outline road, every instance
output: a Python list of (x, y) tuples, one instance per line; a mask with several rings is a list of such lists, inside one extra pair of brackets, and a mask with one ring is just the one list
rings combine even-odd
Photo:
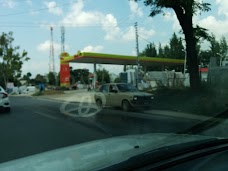
[[(148, 116), (148, 114), (144, 114), (140, 111), (134, 112), (125, 112), (118, 109), (110, 109), (108, 108), (101, 111), (96, 115), (89, 117), (73, 117), (63, 114), (61, 110), (60, 110), (64, 103), (31, 97), (23, 96), (12, 96), (10, 97), (12, 108), (11, 114), (1, 113), (0, 118), (0, 133), (1, 137), (0, 146), (0, 162), (3, 162), (55, 149), (94, 140), (123, 135), (148, 133), (157, 132), (179, 132), (196, 124), (199, 121), (180, 118), (160, 116), (155, 114), (155, 115)], [(74, 106), (79, 104), (69, 104)]]

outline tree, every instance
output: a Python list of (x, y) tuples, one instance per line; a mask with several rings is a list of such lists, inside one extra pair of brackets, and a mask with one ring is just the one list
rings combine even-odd
[(48, 75), (48, 83), (51, 85), (56, 85), (56, 77), (54, 73), (53, 72), (49, 72)]
[(30, 77), (33, 75), (29, 72), (27, 74), (22, 77), (22, 79), (27, 81), (28, 85), (31, 81)]
[(212, 51), (204, 50), (202, 51), (200, 51), (199, 55), (200, 63), (201, 67), (206, 68), (207, 68), (210, 62), (210, 58), (212, 53), (210, 52)]
[[(197, 40), (196, 39), (195, 33), (195, 29), (193, 26), (193, 16), (197, 14), (197, 12), (206, 12), (210, 10), (210, 5), (209, 3), (205, 3), (201, 1), (195, 0), (144, 0), (145, 5), (151, 7), (151, 11), (150, 16), (153, 17), (158, 14), (163, 13), (163, 9), (166, 8), (171, 8), (175, 13), (182, 29), (185, 37), (186, 44), (187, 60), (187, 64), (189, 69), (190, 77), (190, 84), (191, 88), (195, 90), (199, 89), (200, 85), (199, 71), (198, 64), (199, 64), (198, 59), (196, 47)], [(140, 0), (136, 0), (134, 1), (138, 1)]]
[(161, 43), (159, 43), (158, 52), (158, 57), (162, 58), (166, 57), (164, 55), (164, 51), (161, 45)]
[(2, 33), (2, 35), (0, 37), (0, 60), (1, 58), (0, 67), (0, 73), (2, 73), (2, 75), (0, 75), (0, 78), (4, 80), (4, 87), (6, 87), (7, 82), (18, 82), (18, 80), (21, 76), (22, 71), (21, 70), (22, 66), (24, 61), (28, 61), (30, 59), (27, 57), (27, 53), (24, 49), (22, 52), (23, 53), (18, 52), (20, 49), (19, 45), (14, 47), (13, 44), (14, 39), (13, 36), (13, 32), (9, 32), (8, 34), (6, 33)]
[(166, 58), (171, 57), (170, 54), (170, 50), (171, 52), (169, 45), (165, 45), (164, 48), (163, 52), (163, 56)]
[(216, 55), (220, 53), (220, 45), (219, 41), (217, 41), (215, 36), (213, 33), (210, 38), (210, 48), (212, 57), (216, 57), (219, 55)]
[(96, 73), (97, 74), (97, 78), (98, 82), (102, 84), (105, 83), (110, 83), (110, 79), (109, 72), (106, 70), (104, 69), (100, 70), (102, 69), (98, 69)]
[(182, 42), (181, 38), (178, 38), (176, 34), (174, 33), (169, 43), (170, 43), (170, 56), (171, 58), (180, 59), (184, 59), (185, 57), (185, 50), (183, 45)]
[(217, 64), (219, 65), (224, 58), (227, 57), (228, 49), (228, 44), (226, 38), (223, 36), (222, 36), (219, 41), (218, 41), (213, 33), (210, 37), (209, 41), (210, 43), (210, 53), (211, 57), (217, 57)]
[(35, 84), (37, 85), (42, 83), (45, 84), (47, 83), (47, 81), (43, 75), (37, 74), (34, 80)]
[(71, 76), (71, 84), (74, 84), (79, 81), (82, 83), (88, 84), (89, 69), (88, 71), (88, 69), (77, 69), (73, 70), (73, 67), (70, 72)]
[(220, 53), (220, 59), (221, 57), (220, 61), (224, 59), (226, 56), (227, 58), (228, 49), (228, 45), (225, 37), (223, 35), (220, 40), (220, 50), (219, 55)]
[(156, 46), (154, 43), (151, 43), (147, 44), (147, 46), (140, 55), (141, 56), (153, 57), (157, 57), (157, 53)]
[(122, 78), (119, 77), (115, 78), (114, 83), (121, 83), (121, 79)]

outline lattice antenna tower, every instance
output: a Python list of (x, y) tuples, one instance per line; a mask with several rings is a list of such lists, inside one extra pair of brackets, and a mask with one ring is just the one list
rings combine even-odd
[(49, 66), (49, 72), (51, 72), (55, 73), (55, 62), (54, 53), (54, 49), (53, 34), (53, 27), (50, 27), (51, 38), (50, 43), (50, 50), (49, 63), (50, 61)]
[(61, 26), (61, 53), (64, 52), (65, 52), (65, 30), (64, 26)]

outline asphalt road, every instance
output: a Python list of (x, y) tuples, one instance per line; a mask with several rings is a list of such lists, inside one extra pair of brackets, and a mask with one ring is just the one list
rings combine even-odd
[[(197, 123), (199, 121), (172, 117), (159, 116), (155, 114), (149, 116), (141, 111), (133, 112), (125, 112), (119, 109), (108, 108), (101, 111), (96, 115), (89, 117), (73, 117), (64, 114), (61, 109), (63, 105), (67, 109), (66, 105), (62, 102), (46, 100), (32, 97), (20, 96), (10, 96), (12, 110), (10, 114), (5, 113), (1, 113), (0, 118), (0, 133), (1, 137), (0, 146), (0, 162), (4, 162), (10, 160), (27, 156), (63, 147), (90, 141), (94, 140), (123, 135), (148, 133), (157, 132), (166, 132), (176, 133), (189, 128)], [(79, 104), (68, 104), (72, 106), (78, 108)]]

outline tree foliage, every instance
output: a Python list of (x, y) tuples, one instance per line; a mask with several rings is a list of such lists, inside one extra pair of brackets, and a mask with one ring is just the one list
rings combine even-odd
[(21, 69), (24, 61), (28, 61), (29, 59), (29, 57), (27, 57), (27, 53), (24, 49), (21, 53), (20, 51), (20, 47), (18, 46), (13, 46), (13, 42), (14, 40), (13, 36), (13, 32), (9, 32), (8, 34), (3, 32), (1, 36), (0, 34), (0, 60), (1, 58), (0, 66), (0, 71), (1, 75), (0, 76), (1, 80), (4, 80), (4, 87), (6, 87), (7, 82), (18, 82), (18, 80), (21, 76), (22, 71)]
[[(156, 47), (155, 43), (151, 43), (146, 46), (144, 50), (140, 53), (140, 56), (154, 57), (167, 58), (180, 59), (184, 59), (185, 57), (185, 50), (182, 41), (182, 39), (175, 34), (177, 33), (174, 33), (170, 39), (169, 44), (168, 44), (163, 47), (162, 46), (160, 42), (158, 48)], [(153, 71), (158, 70), (171, 69), (169, 70), (183, 71), (183, 68), (181, 67), (172, 67), (164, 65), (160, 66), (152, 66), (147, 67), (147, 70)]]
[(70, 69), (71, 80), (70, 80), (72, 85), (73, 84), (74, 84), (79, 81), (84, 84), (88, 84), (88, 82), (89, 70), (87, 69), (77, 69), (73, 70), (72, 66)]
[(140, 53), (140, 56), (155, 57), (157, 57), (157, 53), (156, 46), (154, 43), (150, 43), (146, 45), (148, 46), (142, 51), (144, 52)]
[(37, 85), (43, 83), (41, 84), (46, 84), (47, 83), (47, 79), (45, 78), (46, 77), (40, 74), (37, 74), (34, 80), (35, 84)]
[(31, 82), (31, 78), (32, 74), (29, 72), (25, 75), (23, 75), (22, 79), (27, 81), (27, 84), (30, 84)]
[(218, 40), (214, 34), (212, 34), (209, 39), (210, 45), (208, 50), (204, 50), (200, 51), (199, 56), (199, 58), (201, 66), (206, 67), (208, 67), (210, 61), (210, 57), (216, 57), (217, 59), (217, 64), (219, 65), (222, 60), (224, 60), (224, 58), (227, 58), (228, 52), (228, 44), (226, 38), (223, 36)]
[(49, 72), (48, 75), (48, 81), (49, 85), (56, 85), (57, 81), (56, 83), (56, 78), (55, 73), (51, 72)]
[(174, 33), (171, 39), (170, 40), (170, 56), (169, 56), (170, 58), (179, 59), (184, 59), (185, 55), (185, 51), (181, 38), (178, 38), (176, 34)]
[(97, 78), (98, 82), (102, 84), (105, 83), (110, 83), (110, 79), (109, 72), (105, 69), (98, 69), (96, 73), (97, 73)]

